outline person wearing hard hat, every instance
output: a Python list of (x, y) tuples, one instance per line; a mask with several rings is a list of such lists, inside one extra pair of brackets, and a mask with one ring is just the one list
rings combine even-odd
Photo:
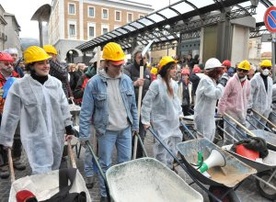
[(237, 67), (237, 71), (228, 81), (225, 87), (223, 95), (220, 99), (218, 103), (218, 114), (222, 115), (226, 121), (224, 121), (224, 129), (227, 133), (224, 134), (224, 145), (234, 143), (234, 139), (226, 134), (229, 134), (234, 137), (237, 138), (235, 135), (236, 131), (233, 126), (239, 129), (236, 123), (232, 121), (229, 117), (223, 115), (226, 113), (232, 117), (240, 123), (244, 125), (246, 124), (247, 109), (248, 105), (248, 101), (250, 97), (250, 83), (248, 79), (247, 80), (247, 75), (250, 69), (250, 63), (246, 60), (239, 62)]
[(217, 100), (222, 97), (224, 88), (227, 82), (227, 78), (221, 78), (223, 71), (224, 66), (222, 64), (217, 58), (211, 58), (206, 61), (205, 66), (205, 74), (201, 78), (196, 91), (196, 100), (194, 110), (194, 118), (195, 128), (198, 132), (211, 141), (214, 141), (216, 128), (215, 121), (215, 112)]
[(50, 66), (50, 70), (49, 74), (57, 78), (62, 82), (62, 86), (65, 94), (67, 98), (69, 98), (73, 99), (73, 95), (68, 78), (68, 70), (67, 66), (58, 61), (57, 57), (58, 53), (56, 49), (53, 45), (47, 44), (43, 46), (43, 48), (47, 53), (47, 54), (51, 56), (51, 57), (49, 60)]
[[(178, 86), (177, 82), (172, 79), (176, 76), (177, 69), (176, 62), (171, 56), (165, 56), (161, 58), (158, 66), (159, 68), (159, 74), (157, 80), (153, 81), (150, 86), (143, 100), (141, 111), (141, 120), (144, 125), (145, 129), (149, 128), (151, 126), (165, 145), (176, 155), (177, 153), (176, 144), (182, 141), (182, 134), (179, 128), (179, 117), (183, 117), (183, 115), (180, 101), (177, 95)], [(173, 158), (158, 141), (153, 146), (153, 153), (154, 157), (166, 165), (173, 170)]]
[(248, 107), (248, 114), (253, 117), (250, 118), (252, 125), (250, 125), (250, 129), (254, 129), (256, 128), (260, 129), (264, 129), (264, 125), (266, 124), (266, 120), (262, 118), (258, 115), (255, 113), (252, 114), (252, 109), (266, 118), (268, 118), (268, 117), (272, 110), (271, 105), (272, 107), (272, 90), (273, 82), (271, 76), (270, 78), (271, 72), (272, 64), (270, 60), (263, 60), (260, 64), (260, 72), (257, 72), (250, 81), (251, 87), (251, 95)]
[(192, 114), (190, 113), (190, 109), (192, 100), (192, 84), (190, 81), (190, 72), (189, 68), (183, 68), (181, 71), (181, 77), (179, 81), (178, 82), (178, 87), (179, 85), (178, 92), (178, 96), (180, 100), (182, 108), (182, 113), (183, 111), (184, 116)]
[[(15, 78), (19, 78), (20, 77), (17, 72), (15, 72), (13, 68), (13, 64), (14, 60), (10, 54), (6, 52), (0, 52), (0, 124), (2, 118), (5, 101), (8, 93), (9, 89), (15, 80)], [(18, 170), (25, 170), (26, 167), (20, 160), (21, 155), (22, 151), (22, 144), (21, 144), (19, 128), (17, 128), (16, 133), (14, 139), (13, 150), (12, 154), (14, 164), (14, 168)], [(5, 150), (4, 151), (2, 146), (0, 146), (0, 156), (2, 156), (4, 162), (3, 167), (0, 168), (0, 177), (4, 179), (9, 177), (9, 170), (7, 164), (7, 154)]]
[[(138, 46), (136, 47), (135, 47), (132, 53), (132, 58), (133, 62), (128, 65), (124, 67), (123, 72), (130, 77), (133, 82), (134, 89), (135, 91), (136, 100), (136, 104), (138, 107), (139, 89), (141, 85), (142, 87), (142, 100), (148, 89), (151, 82), (151, 78), (149, 69), (147, 67), (147, 62), (149, 58), (149, 54), (150, 53), (146, 52), (142, 59), (142, 51), (143, 51), (145, 47), (143, 46)], [(146, 135), (146, 131), (144, 129), (143, 125), (140, 119), (139, 126), (139, 134), (143, 142)], [(144, 156), (142, 147), (139, 141), (137, 145), (136, 158), (140, 158)], [(140, 66), (143, 66), (144, 70), (143, 78), (140, 78)], [(133, 140), (133, 144), (134, 146), (134, 142)]]
[(231, 66), (231, 61), (229, 60), (224, 60), (222, 63), (224, 67), (225, 65), (226, 70), (225, 68), (226, 71), (224, 72), (228, 75), (226, 76), (232, 77), (236, 71), (236, 69), (235, 68)]
[(153, 67), (152, 67), (150, 71), (151, 79), (151, 81), (153, 81), (157, 79), (158, 69), (159, 68)]
[[(139, 128), (138, 123), (138, 116), (132, 80), (126, 75), (122, 73), (122, 67), (124, 63), (125, 55), (120, 45), (114, 42), (110, 42), (105, 45), (103, 49), (104, 68), (89, 80), (86, 86), (83, 97), (79, 124), (80, 129), (79, 134), (79, 138), (82, 144), (86, 141), (90, 139), (90, 130), (91, 122), (92, 120), (92, 125), (95, 129), (98, 142), (98, 152), (100, 165), (104, 173), (105, 173), (112, 164), (112, 158), (114, 146), (117, 148), (117, 162), (120, 163), (128, 161), (131, 159), (132, 139), (132, 132), (137, 132)], [(101, 202), (108, 201), (104, 180), (100, 175), (100, 188)]]
[(6, 52), (10, 54), (12, 56), (13, 60), (13, 68), (16, 73), (22, 78), (24, 75), (23, 69), (19, 66), (19, 64), (22, 60), (22, 58), (18, 59), (18, 52), (17, 48), (9, 48), (3, 51)]
[(45, 173), (59, 169), (63, 152), (64, 138), (66, 132), (66, 140), (71, 139), (74, 132), (72, 125), (71, 116), (68, 102), (63, 92), (61, 82), (57, 79), (49, 75), (49, 60), (50, 56), (41, 48), (37, 46), (29, 46), (24, 52), (24, 59), (27, 69), (31, 72), (22, 78), (15, 81), (9, 90), (5, 103), (0, 132), (0, 142), (5, 147), (12, 147), (14, 134), (17, 126), (20, 120), (20, 132), (22, 144), (25, 150), (33, 174)]

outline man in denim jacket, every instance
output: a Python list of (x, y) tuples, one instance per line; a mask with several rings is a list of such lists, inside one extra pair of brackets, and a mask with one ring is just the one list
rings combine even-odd
[[(80, 114), (80, 140), (83, 141), (89, 140), (90, 128), (91, 121), (95, 128), (98, 141), (98, 152), (100, 165), (104, 173), (111, 165), (114, 146), (117, 148), (117, 158), (118, 163), (122, 163), (131, 159), (131, 149), (132, 131), (138, 131), (138, 117), (132, 80), (127, 75), (123, 74), (121, 69), (124, 62), (125, 55), (120, 45), (111, 41), (103, 47), (103, 58), (105, 62), (104, 68), (96, 75), (89, 80), (84, 92), (82, 106)], [(100, 179), (100, 186), (101, 202), (107, 201), (107, 197), (105, 185), (101, 176)]]

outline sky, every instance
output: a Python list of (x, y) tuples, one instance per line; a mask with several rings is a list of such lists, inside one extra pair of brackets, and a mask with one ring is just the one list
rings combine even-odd
[[(0, 3), (6, 12), (13, 14), (14, 14), (21, 28), (20, 37), (21, 38), (39, 38), (39, 34), (38, 23), (37, 21), (31, 21), (32, 16), (38, 8), (45, 4), (49, 4), (51, 5), (52, 0), (0, 0)], [(171, 4), (178, 2), (180, 0), (156, 0), (152, 1), (144, 0), (130, 0), (142, 3), (151, 4), (153, 7), (153, 9), (158, 10), (163, 8)], [(271, 43), (263, 43), (262, 48), (262, 52), (267, 51), (271, 51)], [(276, 0), (269, 0), (274, 3)]]

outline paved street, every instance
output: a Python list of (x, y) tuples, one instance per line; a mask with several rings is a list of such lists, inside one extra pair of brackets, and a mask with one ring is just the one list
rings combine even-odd
[[(260, 195), (257, 188), (255, 184), (255, 180), (253, 177), (249, 177), (245, 180), (244, 180), (240, 187), (235, 191), (242, 202), (252, 202), (250, 201), (266, 202), (271, 201), (266, 199), (261, 196)], [(1, 179), (0, 186), (0, 201), (3, 202), (7, 202), (9, 197), (10, 182), (9, 178), (5, 180)], [(89, 190), (92, 198), (92, 201), (98, 202), (100, 201), (99, 190), (99, 185), (97, 181), (93, 189)], [(148, 154), (150, 157), (152, 153), (151, 149), (151, 146), (153, 142), (153, 138), (150, 133), (149, 135), (148, 133), (145, 143), (146, 148), (148, 152)], [(189, 177), (179, 165), (177, 168), (179, 174), (186, 182), (190, 183), (192, 181)], [(84, 154), (84, 149), (82, 149), (80, 159), (77, 159), (77, 166), (81, 173), (83, 173), (83, 163), (82, 159)], [(193, 184), (191, 186), (202, 194), (205, 202), (209, 202), (208, 195), (200, 189), (197, 185)], [(16, 171), (16, 179), (20, 178), (26, 175), (30, 174), (30, 168), (28, 167), (29, 168), (25, 171), (21, 172)]]

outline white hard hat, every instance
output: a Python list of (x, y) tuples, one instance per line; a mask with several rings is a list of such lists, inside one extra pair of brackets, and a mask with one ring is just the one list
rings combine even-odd
[(10, 54), (17, 54), (18, 56), (18, 52), (17, 48), (9, 48), (5, 50), (4, 51)]
[(207, 70), (219, 67), (224, 67), (220, 61), (216, 58), (211, 58), (207, 60), (205, 64), (205, 70)]

